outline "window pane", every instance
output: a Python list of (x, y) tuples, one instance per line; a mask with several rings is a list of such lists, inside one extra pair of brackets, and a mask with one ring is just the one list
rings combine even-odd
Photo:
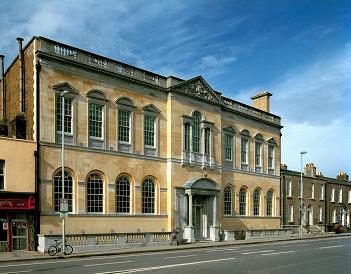
[(130, 213), (130, 185), (129, 178), (125, 176), (122, 176), (118, 178), (116, 185), (116, 212), (119, 213)]
[(90, 103), (89, 106), (89, 136), (91, 137), (102, 138), (103, 136), (103, 106), (98, 104)]
[[(60, 212), (60, 200), (62, 197), (62, 172), (59, 172), (55, 175), (54, 180), (54, 208), (56, 212)], [(73, 187), (72, 178), (70, 174), (66, 171), (64, 173), (64, 196), (68, 203), (68, 211), (72, 213), (72, 199)]]
[(254, 192), (253, 199), (253, 215), (257, 216), (260, 215), (260, 190), (256, 189)]
[(204, 133), (205, 136), (204, 137), (205, 141), (204, 139), (205, 142), (204, 153), (208, 155), (210, 151), (210, 130), (209, 128), (205, 128)]
[(155, 188), (154, 183), (152, 179), (145, 179), (142, 186), (142, 213), (155, 213)]
[(190, 151), (190, 125), (189, 123), (185, 123), (184, 126), (184, 150), (186, 151)]
[[(72, 133), (72, 99), (70, 98), (66, 98), (65, 96), (64, 101), (64, 132), (67, 133)], [(57, 132), (62, 132), (62, 98), (58, 95), (56, 102), (56, 128)]]
[(144, 123), (144, 142), (146, 146), (149, 146), (154, 147), (155, 145), (155, 117), (149, 116), (145, 116)]
[(243, 163), (247, 163), (247, 146), (248, 142), (247, 140), (242, 138), (241, 141), (241, 162)]
[(268, 216), (272, 216), (272, 207), (273, 199), (273, 195), (272, 191), (268, 191), (267, 194), (267, 208), (266, 215)]
[(226, 187), (224, 190), (224, 215), (231, 215), (232, 213), (232, 191), (230, 187)]
[(274, 169), (274, 146), (269, 145), (268, 148), (268, 168), (270, 169)]
[(232, 145), (233, 137), (229, 135), (225, 135), (225, 159), (229, 161), (232, 161)]
[(197, 153), (201, 152), (200, 151), (200, 118), (198, 114), (194, 114), (193, 130), (193, 134), (192, 139), (193, 137), (193, 151)]
[(97, 174), (91, 174), (88, 179), (87, 184), (87, 212), (94, 212), (96, 213), (103, 212), (103, 180), (101, 176)]
[(255, 146), (255, 165), (257, 166), (261, 166), (261, 143), (257, 143), (256, 141)]
[(130, 114), (132, 114), (128, 111), (119, 109), (118, 128), (118, 140), (124, 142), (130, 142)]
[(239, 194), (239, 214), (242, 215), (246, 215), (246, 190), (243, 188), (241, 188)]

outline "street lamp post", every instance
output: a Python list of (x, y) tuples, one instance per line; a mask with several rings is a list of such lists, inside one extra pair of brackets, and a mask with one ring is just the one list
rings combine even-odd
[(67, 91), (62, 91), (60, 95), (61, 99), (61, 128), (62, 138), (61, 143), (62, 141), (61, 158), (61, 166), (62, 192), (62, 197), (61, 201), (60, 206), (60, 211), (62, 219), (62, 243), (63, 253), (64, 255), (66, 250), (65, 245), (65, 211), (64, 213), (61, 207), (65, 199), (64, 179), (64, 130), (64, 110), (65, 112), (64, 103), (64, 96), (69, 92)]
[(301, 153), (300, 151), (301, 165), (301, 169), (300, 190), (300, 236), (302, 239), (303, 229), (303, 160), (303, 155), (307, 153), (306, 151), (302, 151)]

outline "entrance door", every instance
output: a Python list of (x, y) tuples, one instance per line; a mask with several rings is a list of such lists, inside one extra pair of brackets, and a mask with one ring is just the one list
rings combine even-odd
[(195, 206), (194, 210), (195, 216), (194, 215), (195, 219), (194, 225), (195, 227), (195, 239), (199, 239), (202, 238), (202, 207), (200, 206)]
[(27, 249), (27, 241), (28, 237), (27, 224), (26, 220), (20, 219), (13, 219), (12, 222), (12, 249), (15, 250), (20, 250)]
[(307, 218), (306, 222), (307, 221), (306, 225), (310, 226), (313, 225), (313, 213), (311, 205), (310, 204), (307, 208)]

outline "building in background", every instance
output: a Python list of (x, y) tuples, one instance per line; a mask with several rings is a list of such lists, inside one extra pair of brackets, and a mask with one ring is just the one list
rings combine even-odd
[[(302, 223), (308, 232), (313, 231), (318, 233), (318, 229), (325, 231), (331, 230), (334, 224), (339, 224), (345, 227), (350, 227), (351, 193), (351, 184), (348, 180), (348, 176), (344, 173), (340, 173), (336, 179), (325, 177), (321, 173), (316, 171), (316, 167), (311, 163), (307, 163), (304, 169), (303, 176), (303, 214)], [(281, 172), (281, 197), (282, 227), (287, 228), (293, 228), (295, 233), (299, 233), (300, 221), (300, 203), (301, 183), (300, 185), (301, 176), (300, 172), (288, 170), (286, 165), (282, 165)]]
[(27, 250), (36, 250), (36, 210), (35, 179), (35, 158), (34, 154), (36, 147), (36, 142), (11, 138), (0, 137), (0, 251)]
[[(223, 96), (212, 88), (201, 76), (186, 80), (171, 76), (167, 77), (41, 37), (33, 37), (23, 49), (19, 38), (19, 55), (8, 68), (4, 76), (1, 104), (3, 108), (3, 127), (7, 129), (8, 136), (24, 136), (28, 140), (37, 141), (39, 158), (37, 180), (40, 185), (40, 224), (37, 233), (44, 235), (61, 234), (60, 199), (62, 195), (61, 146), (62, 134), (65, 142), (65, 167), (64, 174), (65, 192), (69, 213), (66, 230), (67, 234), (170, 231), (178, 229), (183, 240), (190, 242), (200, 239), (218, 240), (219, 227), (227, 230), (280, 228), (280, 150), (281, 126), (279, 117), (269, 112), (269, 92), (261, 92), (252, 98), (252, 107)], [(62, 115), (65, 123), (62, 128)]]

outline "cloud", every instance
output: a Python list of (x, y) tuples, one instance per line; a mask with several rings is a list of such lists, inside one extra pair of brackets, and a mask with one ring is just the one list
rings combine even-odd
[(350, 159), (351, 151), (351, 128), (350, 124), (345, 124), (344, 121), (334, 120), (332, 123), (326, 126), (322, 125), (311, 125), (307, 123), (290, 123), (286, 124), (282, 131), (282, 163), (287, 163), (289, 169), (300, 171), (300, 152), (305, 151), (309, 152), (303, 158), (304, 165), (309, 162), (313, 162), (317, 168), (317, 172), (321, 172), (325, 176), (335, 178), (338, 172), (342, 170), (350, 174), (351, 170), (351, 163)]
[(198, 66), (199, 70), (208, 75), (214, 76), (219, 74), (224, 71), (225, 67), (230, 64), (234, 62), (237, 58), (234, 56), (221, 56), (209, 55), (201, 58), (200, 62)]

